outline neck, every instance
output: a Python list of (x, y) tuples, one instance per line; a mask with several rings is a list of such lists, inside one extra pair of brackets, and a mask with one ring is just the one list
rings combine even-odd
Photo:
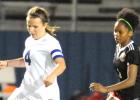
[(124, 47), (132, 41), (130, 40), (129, 40), (123, 44), (119, 44), (122, 46), (120, 47)]
[(38, 36), (36, 40), (37, 40), (43, 37), (48, 33), (44, 32)]

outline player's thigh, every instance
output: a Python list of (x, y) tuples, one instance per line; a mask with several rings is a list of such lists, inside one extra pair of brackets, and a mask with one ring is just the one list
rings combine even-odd
[(23, 94), (24, 90), (23, 92), (21, 88), (16, 88), (13, 93), (9, 96), (8, 100), (21, 100), (26, 96), (24, 95)]

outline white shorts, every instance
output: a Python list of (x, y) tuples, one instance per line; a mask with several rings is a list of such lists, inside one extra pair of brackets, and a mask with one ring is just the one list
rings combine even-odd
[(57, 86), (56, 88), (56, 84), (54, 87), (54, 83), (53, 85), (50, 85), (50, 86), (46, 88), (44, 85), (39, 88), (40, 89), (33, 91), (35, 92), (30, 92), (26, 90), (24, 89), (26, 88), (21, 87), (17, 88), (10, 96), (8, 99), (9, 100), (60, 100), (59, 87)]

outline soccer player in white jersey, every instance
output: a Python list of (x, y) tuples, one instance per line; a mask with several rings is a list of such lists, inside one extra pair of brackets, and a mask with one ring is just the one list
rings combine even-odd
[(66, 67), (65, 62), (59, 41), (54, 37), (54, 31), (55, 31), (57, 27), (55, 27), (49, 26), (48, 21), (48, 14), (46, 10), (44, 8), (35, 6), (35, 7), (30, 8), (27, 14), (26, 20), (27, 24), (27, 29), (30, 34), (30, 36), (26, 39), (25, 44), (25, 49), (23, 53), (23, 57), (15, 59), (0, 61), (0, 67), (3, 68), (10, 66), (15, 67), (25, 67), (26, 65), (26, 70), (21, 84), (20, 87), (15, 90), (8, 99), (9, 100), (60, 100), (60, 96), (59, 87), (57, 83), (57, 76), (58, 76), (63, 73)]
[(122, 10), (118, 12), (117, 17), (117, 21), (115, 22), (114, 29), (114, 38), (116, 42), (116, 51), (114, 56), (113, 65), (116, 70), (117, 74), (118, 74), (119, 82), (115, 84), (113, 84), (109, 86), (103, 86), (102, 84), (98, 83), (94, 83), (94, 82), (90, 84), (90, 88), (103, 93), (112, 92), (114, 92), (112, 96), (112, 93), (109, 94), (111, 94), (107, 100), (118, 100), (116, 99), (123, 100), (140, 100), (140, 92), (139, 94), (140, 88), (140, 51), (138, 47), (133, 40), (133, 38), (134, 32), (139, 23), (139, 19), (138, 15), (134, 10), (127, 8), (123, 8)]

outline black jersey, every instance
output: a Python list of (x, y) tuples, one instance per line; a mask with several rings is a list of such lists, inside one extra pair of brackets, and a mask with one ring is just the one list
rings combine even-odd
[(116, 45), (116, 51), (114, 56), (114, 60), (113, 63), (116, 70), (118, 74), (118, 76), (120, 80), (121, 81), (125, 80), (127, 77), (127, 71), (130, 64), (133, 64), (138, 65), (138, 72), (137, 76), (136, 83), (134, 86), (124, 89), (123, 88), (120, 92), (119, 90), (119, 94), (125, 99), (122, 100), (133, 100), (135, 98), (140, 98), (140, 91), (139, 93), (140, 89), (140, 70), (139, 66), (140, 62), (140, 55), (139, 48), (135, 45), (133, 41), (132, 41), (124, 47), (122, 48), (118, 45)]

